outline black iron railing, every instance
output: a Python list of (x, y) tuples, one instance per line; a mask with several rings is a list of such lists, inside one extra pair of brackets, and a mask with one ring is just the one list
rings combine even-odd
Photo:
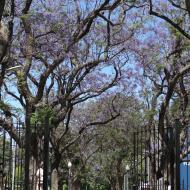
[(167, 189), (176, 190), (190, 190), (190, 126), (184, 127), (180, 127), (179, 123), (177, 123), (173, 126), (165, 128), (164, 134), (161, 134), (158, 128), (155, 125), (152, 129), (149, 126), (140, 128), (134, 132), (133, 137), (133, 141), (134, 146), (133, 151), (133, 161), (131, 164), (130, 178), (129, 182), (130, 190), (136, 189), (157, 190), (169, 190)]

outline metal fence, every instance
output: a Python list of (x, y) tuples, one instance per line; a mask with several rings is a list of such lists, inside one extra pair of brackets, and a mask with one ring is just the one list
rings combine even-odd
[[(0, 189), (3, 190), (7, 189), (8, 190), (19, 190), (23, 189), (24, 167), (24, 148), (20, 147), (19, 146), (13, 138), (11, 137), (12, 131), (6, 131), (3, 126), (1, 127), (0, 128)], [(23, 134), (24, 136), (23, 126), (20, 122), (16, 123), (16, 130), (13, 132), (16, 132), (22, 142)]]
[(134, 144), (133, 151), (133, 155), (132, 168), (130, 172), (129, 187), (130, 190), (143, 190), (141, 189), (152, 190), (190, 190), (190, 127), (181, 127), (178, 125), (173, 126), (165, 128), (164, 137), (160, 135), (158, 128), (143, 127), (134, 132), (133, 137)]
[[(148, 127), (149, 126), (140, 128), (133, 133), (133, 147), (131, 169), (129, 173), (129, 181), (128, 179), (129, 190), (170, 190), (190, 190), (190, 127), (181, 127), (178, 125), (165, 128), (164, 135), (164, 140), (156, 126), (152, 128)], [(8, 130), (6, 126), (0, 126), (0, 190), (43, 190), (51, 189), (51, 151), (49, 147), (50, 143), (50, 130), (48, 122), (46, 120), (45, 124), (35, 125), (30, 125), (29, 135), (27, 135), (24, 125), (20, 121), (15, 124), (14, 131)], [(17, 135), (18, 139), (13, 138), (15, 132)]]
[[(44, 190), (51, 189), (50, 178), (50, 161), (49, 157), (50, 153), (49, 148), (49, 134), (47, 126), (49, 126), (48, 123), (37, 125), (39, 124), (30, 125), (30, 133), (28, 137), (26, 134), (26, 130), (24, 124), (20, 122), (14, 123), (14, 128), (5, 126), (6, 123), (0, 126), (0, 190), (40, 190)], [(27, 148), (27, 147), (29, 147), (29, 152)], [(28, 177), (28, 179), (25, 178)]]

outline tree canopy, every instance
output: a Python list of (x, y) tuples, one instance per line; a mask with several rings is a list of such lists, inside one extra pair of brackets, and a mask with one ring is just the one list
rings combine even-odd
[[(86, 179), (94, 188), (96, 178), (103, 176), (100, 186), (113, 186), (117, 189), (121, 189), (124, 166), (129, 160), (131, 151), (130, 146), (131, 141), (130, 133), (140, 127), (147, 125), (151, 128), (157, 126), (163, 142), (168, 146), (164, 128), (173, 124), (177, 118), (183, 127), (189, 123), (190, 107), (189, 103), (190, 43), (189, 23), (190, 17), (190, 4), (188, 0), (95, 0), (68, 0), (64, 1), (58, 0), (54, 1), (48, 0), (1, 0), (0, 9), (0, 108), (1, 112), (0, 121), (0, 126), (5, 129), (18, 145), (22, 148), (22, 140), (16, 130), (15, 121), (20, 118), (25, 124), (25, 129), (31, 131), (33, 126), (42, 125), (46, 117), (49, 117), (50, 131), (50, 140), (52, 148), (52, 170), (56, 169), (64, 178), (65, 163), (62, 158), (71, 159), (71, 155), (78, 160), (74, 173), (76, 177), (74, 181), (83, 184)], [(38, 128), (38, 132), (31, 133), (31, 157), (35, 158), (35, 151), (38, 146), (43, 129)]]

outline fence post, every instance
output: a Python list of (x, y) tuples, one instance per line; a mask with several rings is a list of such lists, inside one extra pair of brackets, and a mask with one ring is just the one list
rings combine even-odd
[(176, 172), (175, 178), (176, 176), (176, 190), (179, 190), (180, 188), (180, 136), (179, 138), (180, 133), (179, 126), (180, 128), (180, 123), (178, 119), (175, 122), (175, 136), (176, 136), (175, 140), (176, 138), (175, 143), (175, 158), (176, 166), (176, 170), (175, 174)]
[(49, 119), (46, 115), (44, 129), (44, 166), (43, 171), (44, 169), (43, 174), (43, 190), (48, 190), (48, 181), (49, 165), (49, 137), (50, 133), (49, 124)]
[(31, 141), (31, 131), (30, 126), (31, 128), (30, 123), (30, 116), (28, 115), (26, 115), (26, 124), (25, 139), (25, 173), (24, 184), (24, 188), (25, 190), (29, 190), (30, 184), (30, 172), (29, 168), (30, 164), (30, 151), (31, 147), (30, 149), (31, 143), (30, 145)]

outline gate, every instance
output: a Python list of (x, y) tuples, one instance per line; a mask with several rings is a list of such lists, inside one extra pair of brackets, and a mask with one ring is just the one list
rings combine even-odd
[(181, 128), (176, 122), (177, 125), (165, 128), (164, 133), (164, 140), (161, 136), (157, 127), (155, 126), (152, 128), (148, 127), (144, 127), (140, 128), (133, 133), (133, 145), (134, 143), (133, 152), (133, 160), (131, 164), (131, 167), (129, 183), (130, 190), (140, 190), (144, 189), (149, 190), (169, 190), (167, 189), (176, 190), (190, 190), (190, 139), (190, 127)]

